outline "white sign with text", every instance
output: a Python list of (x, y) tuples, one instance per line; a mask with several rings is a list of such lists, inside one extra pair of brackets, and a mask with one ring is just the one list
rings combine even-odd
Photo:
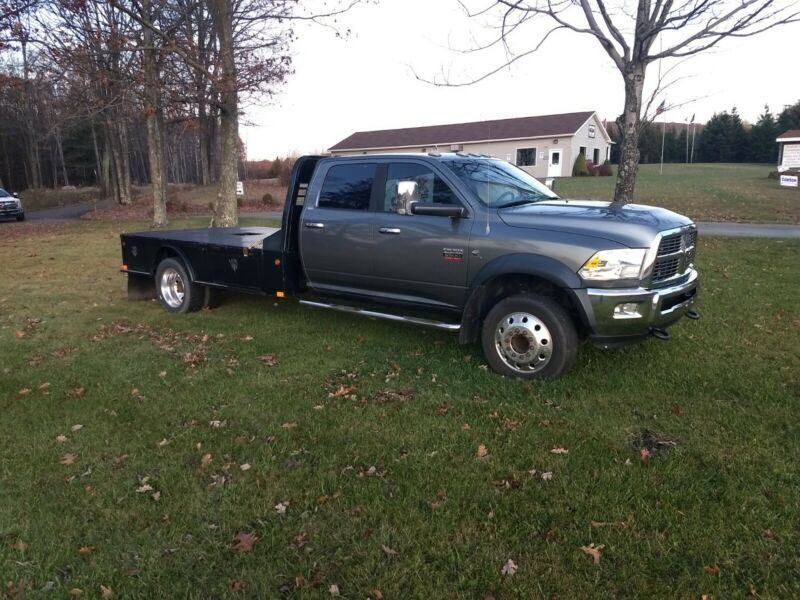
[(780, 185), (787, 187), (798, 187), (800, 177), (792, 175), (780, 175)]
[(783, 156), (781, 166), (784, 167), (800, 167), (800, 144), (785, 144), (783, 148)]

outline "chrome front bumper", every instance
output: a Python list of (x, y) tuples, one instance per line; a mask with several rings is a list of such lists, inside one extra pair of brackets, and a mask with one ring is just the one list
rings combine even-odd
[[(591, 288), (576, 291), (585, 311), (591, 339), (600, 345), (611, 345), (647, 336), (655, 328), (663, 329), (676, 322), (688, 312), (696, 300), (698, 288), (698, 272), (689, 266), (688, 276), (682, 283), (668, 287), (651, 289), (639, 288), (609, 289)], [(632, 304), (636, 306), (635, 310), (622, 313), (615, 312), (618, 306), (624, 304)]]

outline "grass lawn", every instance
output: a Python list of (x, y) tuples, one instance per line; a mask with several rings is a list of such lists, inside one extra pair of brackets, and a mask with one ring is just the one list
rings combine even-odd
[[(332, 588), (344, 598), (658, 598), (799, 597), (800, 593), (800, 429), (797, 412), (800, 383), (797, 241), (701, 239), (698, 260), (703, 278), (699, 309), (705, 318), (675, 326), (671, 343), (654, 341), (606, 354), (586, 346), (572, 375), (555, 382), (523, 383), (501, 378), (484, 369), (479, 347), (460, 347), (450, 334), (255, 298), (230, 298), (219, 308), (181, 317), (168, 316), (155, 302), (129, 303), (124, 299), (117, 233), (146, 225), (114, 222), (54, 226), (2, 225), (0, 276), (0, 590), (53, 590), (59, 599), (78, 589), (84, 598), (100, 598), (103, 585), (117, 597), (330, 597)], [(643, 458), (631, 440), (645, 430), (676, 441), (672, 451)], [(602, 547), (599, 564), (580, 548)], [(510, 558), (518, 568), (514, 574), (500, 574)]]
[[(777, 180), (767, 178), (768, 173), (775, 168), (769, 165), (747, 164), (665, 164), (663, 176), (658, 165), (642, 165), (637, 176), (635, 198), (637, 203), (664, 207), (686, 215), (696, 220), (715, 221), (780, 223), (800, 223), (800, 191), (793, 188), (781, 188)], [(556, 193), (567, 198), (612, 200), (616, 177), (560, 178), (556, 183)]]

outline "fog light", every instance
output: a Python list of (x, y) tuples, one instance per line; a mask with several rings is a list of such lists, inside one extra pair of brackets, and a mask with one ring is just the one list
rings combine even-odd
[(613, 316), (615, 319), (619, 319), (640, 318), (642, 315), (638, 311), (639, 303), (633, 302), (629, 302), (627, 303), (621, 303), (615, 306)]

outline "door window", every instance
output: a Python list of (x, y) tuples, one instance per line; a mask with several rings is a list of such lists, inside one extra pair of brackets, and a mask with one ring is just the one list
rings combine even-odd
[(560, 164), (560, 152), (553, 152), (551, 156), (551, 163), (554, 167)]
[(325, 177), (317, 205), (320, 208), (363, 210), (369, 210), (371, 193), (375, 177), (376, 163), (338, 164), (330, 168)]
[[(446, 182), (427, 166), (415, 163), (391, 163), (388, 168), (382, 212), (391, 212), (399, 214), (410, 214), (410, 202), (418, 202), (452, 204), (459, 204), (458, 199)], [(416, 195), (412, 197), (407, 195), (397, 196), (398, 185), (404, 182), (416, 182)]]

